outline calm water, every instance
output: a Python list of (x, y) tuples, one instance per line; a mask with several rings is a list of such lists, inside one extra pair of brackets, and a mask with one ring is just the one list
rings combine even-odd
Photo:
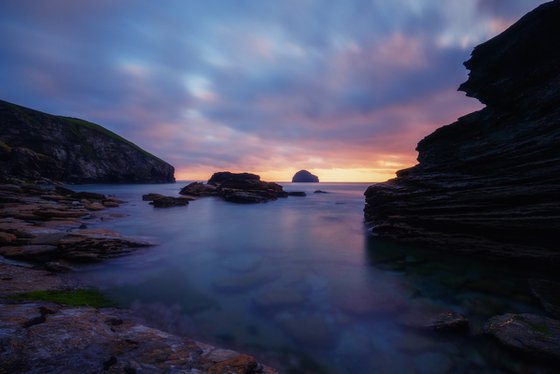
[[(77, 275), (81, 281), (95, 285), (124, 306), (132, 307), (154, 326), (214, 344), (255, 354), (261, 361), (289, 373), (411, 373), (526, 371), (534, 367), (501, 349), (489, 338), (479, 335), (484, 321), (494, 314), (508, 312), (539, 312), (539, 308), (529, 293), (526, 274), (456, 258), (382, 241), (368, 236), (362, 217), (364, 184), (283, 184), (287, 191), (308, 191), (308, 197), (293, 197), (259, 205), (237, 205), (214, 198), (201, 198), (184, 207), (156, 209), (141, 200), (141, 194), (151, 192), (175, 195), (185, 183), (163, 185), (102, 185), (73, 187), (117, 196), (130, 202), (109, 212), (130, 215), (101, 224), (127, 235), (148, 237), (159, 245), (107, 263), (83, 267)], [(460, 312), (472, 319), (471, 337), (432, 333), (419, 327), (427, 317), (449, 310)], [(312, 194), (318, 187), (329, 194)]]

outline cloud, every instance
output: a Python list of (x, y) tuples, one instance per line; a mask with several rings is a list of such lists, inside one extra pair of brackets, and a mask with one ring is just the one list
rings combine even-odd
[(207, 175), (220, 168), (260, 172), (281, 180), (295, 168), (314, 168), (321, 170), (371, 171), (372, 180), (414, 163), (416, 142), (439, 126), (481, 106), (454, 90), (468, 76), (461, 63), (467, 59), (472, 48), (510, 25), (517, 18), (543, 1), (468, 0), (457, 2), (406, 0), (388, 1), (289, 0), (278, 2), (240, 0), (233, 2), (203, 1), (119, 1), (21, 0), (0, 5), (1, 98), (45, 111), (84, 118), (102, 124), (173, 163), (184, 177)]

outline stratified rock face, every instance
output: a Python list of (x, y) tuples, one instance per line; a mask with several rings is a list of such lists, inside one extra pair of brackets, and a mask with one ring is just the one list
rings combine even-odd
[(0, 101), (0, 177), (14, 177), (29, 180), (37, 180), (43, 178), (72, 183), (161, 183), (174, 181), (174, 168), (170, 165), (123, 138), (98, 125), (78, 119), (51, 115), (12, 104), (4, 101)]
[(419, 164), (409, 169), (398, 171), (396, 179), (370, 186), (366, 192), (365, 219), (372, 224), (372, 231), (377, 235), (427, 244), (432, 247), (478, 254), (542, 260), (554, 266), (560, 265), (560, 251), (557, 244), (557, 235), (560, 231), (560, 70), (560, 1), (554, 1), (540, 6), (500, 35), (474, 49), (471, 59), (464, 64), (471, 70), (468, 81), (459, 88), (469, 95), (479, 99), (488, 106), (482, 110), (460, 118), (457, 122), (439, 129), (421, 141), (417, 147)]
[(306, 170), (300, 170), (293, 176), (292, 181), (292, 182), (303, 183), (317, 183), (319, 182), (319, 178), (315, 175)]
[(227, 201), (238, 203), (258, 203), (265, 202), (279, 198), (288, 196), (281, 186), (272, 182), (265, 182), (260, 180), (260, 176), (254, 174), (246, 173), (216, 172), (212, 175), (207, 184), (196, 182), (190, 184), (181, 189), (180, 194), (190, 196), (218, 196)]

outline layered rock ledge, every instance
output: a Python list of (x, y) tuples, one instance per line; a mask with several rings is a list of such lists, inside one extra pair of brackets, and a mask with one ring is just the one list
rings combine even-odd
[(80, 298), (80, 306), (70, 303), (78, 301), (52, 296), (61, 294), (70, 295), (97, 292), (83, 289), (66, 275), (76, 263), (106, 260), (152, 244), (142, 240), (122, 236), (109, 230), (87, 228), (102, 220), (116, 219), (123, 215), (104, 212), (107, 208), (118, 207), (123, 201), (97, 193), (75, 192), (64, 187), (24, 185), (0, 185), (0, 373), (33, 373), (38, 372), (67, 373), (168, 373), (172, 372), (207, 373), (272, 374), (277, 372), (261, 364), (252, 356), (216, 347), (154, 328), (125, 309), (89, 306)]
[(411, 168), (399, 171), (396, 179), (370, 186), (365, 193), (366, 198), (365, 219), (371, 224), (373, 233), (380, 236), (420, 243), (445, 250), (515, 259), (534, 259), (556, 267), (560, 266), (560, 254), (557, 243), (557, 235), (560, 231), (560, 114), (560, 49), (556, 47), (560, 41), (560, 1), (554, 1), (539, 6), (501, 34), (475, 48), (470, 59), (464, 64), (470, 71), (469, 78), (459, 89), (487, 104), (485, 108), (460, 118), (457, 122), (439, 129), (422, 140), (417, 147), (419, 164)]

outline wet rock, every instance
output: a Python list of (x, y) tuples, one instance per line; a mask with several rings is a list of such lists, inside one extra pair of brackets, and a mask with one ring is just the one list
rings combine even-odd
[(319, 178), (315, 175), (306, 170), (301, 170), (297, 172), (293, 175), (292, 182), (294, 183), (319, 183)]
[(295, 316), (280, 322), (281, 326), (285, 329), (286, 333), (292, 337), (297, 342), (307, 347), (316, 348), (325, 348), (332, 345), (333, 341), (327, 325), (321, 316), (317, 315), (309, 315), (305, 316)]
[(428, 327), (429, 327), (436, 331), (459, 332), (467, 330), (469, 326), (469, 322), (466, 317), (456, 312), (451, 311), (449, 312), (441, 313), (436, 318), (432, 320), (428, 323)]
[(539, 279), (530, 279), (529, 282), (533, 293), (540, 301), (546, 311), (556, 318), (560, 318), (560, 283)]
[(470, 71), (468, 80), (459, 89), (487, 104), (484, 109), (467, 115), (450, 125), (442, 127), (419, 142), (417, 147), (419, 164), (411, 168), (399, 171), (395, 179), (370, 186), (365, 193), (366, 198), (365, 217), (375, 235), (419, 243), (446, 251), (455, 251), (510, 260), (534, 261), (549, 266), (558, 267), (560, 263), (557, 235), (560, 230), (560, 129), (560, 92), (559, 49), (552, 47), (560, 41), (560, 2), (552, 1), (539, 6), (501, 34), (475, 48), (470, 59), (465, 64)]
[[(237, 373), (275, 373), (275, 371), (258, 363), (254, 357), (230, 351), (219, 350), (214, 347), (148, 327), (132, 319), (121, 311), (109, 309), (98, 310), (91, 308), (51, 308), (49, 303), (4, 305), (0, 310), (0, 316), (3, 322), (2, 330), (10, 333), (2, 336), (2, 349), (0, 353), (2, 360), (2, 369), (7, 372), (101, 372), (105, 370), (114, 373), (148, 372)], [(119, 320), (118, 325), (106, 322)]]
[(506, 314), (493, 317), (485, 324), (484, 330), (498, 339), (504, 345), (508, 347), (527, 354), (535, 356), (556, 359), (560, 359), (560, 321), (541, 316), (530, 314)]
[(314, 193), (317, 194), (325, 194), (329, 193), (327, 191), (319, 190), (315, 190)]
[(12, 234), (4, 232), (0, 232), (0, 245), (3, 245), (8, 244), (16, 240), (18, 238), (13, 234)]
[(206, 184), (199, 182), (194, 182), (182, 188), (179, 193), (182, 195), (199, 196), (212, 196), (217, 195), (216, 186), (212, 184)]
[(307, 196), (306, 192), (302, 191), (290, 191), (286, 193), (288, 194), (288, 196), (304, 197)]
[(58, 250), (56, 246), (52, 245), (24, 245), (20, 246), (14, 246), (0, 247), (0, 254), (7, 258), (19, 260), (38, 261), (47, 261), (58, 257)]
[(154, 193), (150, 193), (142, 196), (143, 201), (150, 201), (150, 204), (157, 208), (165, 208), (177, 206), (182, 206), (186, 205), (194, 199), (184, 196), (180, 197), (176, 197), (166, 196), (160, 194)]

